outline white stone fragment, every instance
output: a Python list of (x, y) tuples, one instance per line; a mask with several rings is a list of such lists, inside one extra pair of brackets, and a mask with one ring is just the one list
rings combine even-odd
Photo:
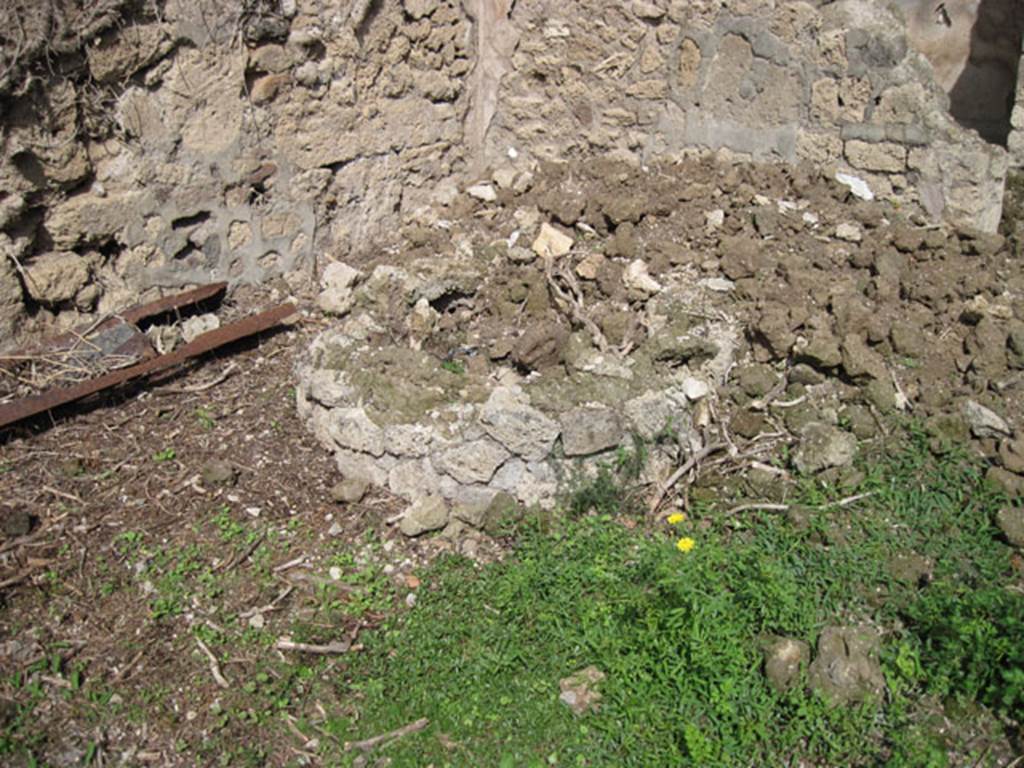
[(681, 384), (681, 388), (687, 399), (693, 402), (700, 400), (707, 396), (710, 392), (710, 386), (704, 381), (694, 377), (686, 377)]
[(660, 292), (664, 287), (648, 274), (646, 262), (638, 259), (630, 263), (623, 272), (623, 281), (627, 289), (632, 289), (649, 296)]
[(842, 172), (838, 172), (835, 177), (838, 182), (848, 187), (855, 196), (863, 200), (870, 201), (876, 198), (866, 181), (856, 176), (848, 174)]
[(844, 222), (837, 225), (835, 235), (837, 239), (853, 243), (857, 243), (862, 241), (863, 235), (860, 227), (852, 222)]
[(497, 194), (494, 189), (490, 184), (478, 184), (470, 187), (466, 190), (469, 195), (474, 198), (487, 203), (493, 202), (497, 200)]
[(318, 306), (325, 312), (340, 315), (348, 314), (354, 302), (353, 288), (361, 276), (359, 271), (342, 262), (333, 262), (325, 268), (320, 280), (322, 291), (317, 300)]
[(705, 218), (705, 229), (708, 231), (714, 231), (719, 229), (723, 226), (725, 218), (725, 212), (721, 209), (715, 209), (704, 214)]
[(991, 437), (1000, 437), (1009, 436), (1012, 431), (1006, 421), (1000, 416), (991, 410), (972, 400), (966, 403), (964, 407), (964, 414), (973, 434), (978, 438)]
[(736, 284), (726, 278), (716, 277), (714, 278), (707, 278), (700, 281), (699, 285), (714, 292), (725, 293), (732, 291)]
[(512, 189), (518, 172), (513, 168), (509, 166), (496, 169), (492, 175), (492, 180), (497, 187), (504, 190)]
[(209, 313), (188, 318), (182, 324), (181, 330), (183, 339), (185, 343), (189, 343), (205, 333), (218, 329), (220, 326), (220, 320), (215, 314)]

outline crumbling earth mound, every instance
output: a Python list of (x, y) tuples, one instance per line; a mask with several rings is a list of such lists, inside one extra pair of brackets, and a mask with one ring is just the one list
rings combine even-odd
[[(757, 442), (794, 444), (789, 467), (758, 466), (775, 480), (795, 474), (844, 473), (861, 442), (885, 434), (900, 415), (912, 416), (930, 433), (935, 450), (967, 444), (991, 458), (990, 478), (1015, 494), (1024, 484), (1024, 452), (1014, 421), (1024, 366), (1022, 276), (1002, 236), (930, 225), (885, 203), (858, 201), (847, 186), (808, 168), (725, 164), (696, 159), (671, 166), (639, 168), (604, 160), (550, 167), (504, 168), (404, 231), (409, 250), (354, 267), (332, 264), (324, 273), (320, 307), (339, 318), (314, 344), (299, 371), (298, 406), (345, 475), (359, 476), (416, 503), (403, 523), (410, 534), (444, 526), (452, 520), (484, 525), (495, 497), (550, 505), (573, 472), (593, 472), (632, 436), (656, 445), (645, 479), (658, 484), (675, 463), (722, 439), (740, 459)], [(426, 506), (429, 525), (414, 521)]]

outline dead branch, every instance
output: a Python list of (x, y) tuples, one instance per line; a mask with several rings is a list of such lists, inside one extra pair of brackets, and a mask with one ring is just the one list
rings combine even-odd
[(822, 508), (836, 507), (843, 508), (851, 505), (868, 498), (875, 496), (876, 492), (866, 492), (863, 493), (847, 497), (843, 499), (823, 505)]
[(729, 447), (728, 443), (720, 442), (707, 445), (695, 453), (681, 466), (677, 469), (659, 489), (649, 505), (649, 514), (654, 515), (663, 502), (665, 497), (671, 488), (700, 462), (711, 455)]
[[(789, 383), (789, 375), (788, 371), (762, 398), (753, 400), (749, 405), (748, 408), (756, 411), (767, 410), (773, 403), (785, 390)], [(780, 407), (792, 407), (798, 403), (792, 403), (788, 405), (780, 405)]]
[(142, 658), (145, 652), (145, 648), (137, 652), (127, 663), (127, 664), (118, 671), (113, 677), (113, 681), (117, 682), (125, 678), (127, 674)]
[[(607, 340), (598, 326), (587, 314), (583, 304), (582, 293), (575, 279), (567, 269), (561, 268), (555, 273), (553, 259), (547, 258), (545, 262), (545, 276), (550, 290), (556, 303), (562, 311), (567, 313), (572, 321), (585, 327), (591, 335), (595, 344), (602, 353), (607, 352), (609, 345)], [(559, 278), (568, 286), (568, 291), (559, 284)]]
[(424, 730), (430, 723), (429, 718), (422, 718), (407, 725), (390, 732), (369, 738), (361, 741), (344, 743), (344, 751), (348, 752), (354, 750), (358, 750), (366, 752), (370, 751), (382, 744)]
[(725, 514), (732, 515), (747, 511), (787, 511), (792, 507), (788, 504), (768, 503), (750, 503), (740, 505), (729, 509)]
[(304, 564), (306, 559), (305, 556), (301, 556), (273, 568), (273, 573), (279, 573)]
[(53, 487), (44, 485), (41, 490), (50, 494), (76, 503), (85, 506), (85, 502), (79, 497), (73, 494), (62, 491)]
[(208, 658), (211, 673), (218, 686), (224, 689), (230, 688), (230, 684), (221, 672), (220, 666), (216, 657), (202, 639), (197, 636), (195, 638), (199, 647)]
[[(787, 511), (795, 505), (780, 503), (758, 502), (739, 505), (728, 510), (725, 514), (732, 515), (747, 511), (763, 510), (764, 511)], [(854, 495), (832, 502), (825, 503), (812, 508), (818, 509), (844, 508), (858, 502), (876, 495), (874, 491)]]
[(249, 609), (239, 614), (239, 618), (246, 619), (250, 618), (256, 614), (276, 611), (280, 603), (289, 596), (294, 589), (294, 585), (289, 584), (272, 602), (266, 605)]
[(261, 534), (244, 550), (236, 556), (225, 561), (213, 569), (213, 572), (226, 571), (230, 571), (248, 558), (262, 544), (265, 539), (265, 534)]
[(25, 580), (38, 569), (35, 567), (30, 567), (23, 570), (17, 574), (2, 581), (0, 581), (0, 590), (16, 585)]
[(283, 651), (293, 651), (313, 654), (318, 655), (337, 655), (347, 653), (352, 647), (351, 640), (336, 641), (326, 644), (319, 645), (296, 642), (287, 637), (281, 637), (275, 644), (275, 649)]

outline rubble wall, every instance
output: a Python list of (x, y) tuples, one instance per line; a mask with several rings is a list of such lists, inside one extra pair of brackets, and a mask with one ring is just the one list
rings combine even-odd
[(456, 216), (459, 187), (494, 178), (525, 183), (536, 164), (608, 154), (636, 165), (704, 152), (765, 162), (806, 162), (859, 177), (880, 197), (923, 207), (929, 214), (992, 231), (998, 225), (1008, 153), (955, 122), (934, 66), (908, 44), (905, 21), (882, 0), (828, 2), (635, 0), (558, 3), (546, 0), (178, 0), (141, 4), (106, 0), (120, 15), (57, 63), (4, 82), (0, 171), (0, 340), (58, 317), (64, 325), (110, 311), (168, 287), (216, 279), (255, 283), (283, 277), (293, 285), (315, 272), (317, 262), (388, 247), (399, 227), (435, 205)]

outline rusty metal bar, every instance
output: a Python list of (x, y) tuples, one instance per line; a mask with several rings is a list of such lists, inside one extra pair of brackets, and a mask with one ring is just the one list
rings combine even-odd
[(137, 323), (141, 320), (173, 310), (179, 309), (211, 299), (225, 292), (228, 285), (225, 281), (202, 286), (179, 294), (132, 307), (118, 314), (127, 323)]
[(201, 335), (189, 343), (170, 353), (150, 359), (130, 367), (115, 371), (72, 386), (51, 390), (38, 395), (28, 397), (0, 406), (0, 429), (14, 423), (128, 381), (176, 366), (192, 358), (238, 340), (271, 328), (296, 311), (295, 304), (285, 303), (258, 314)]

